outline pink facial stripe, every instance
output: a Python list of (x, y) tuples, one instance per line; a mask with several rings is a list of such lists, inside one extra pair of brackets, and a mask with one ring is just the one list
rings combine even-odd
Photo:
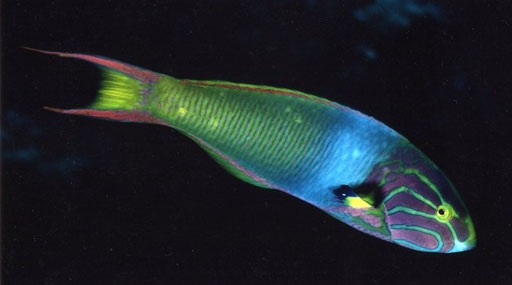
[[(419, 216), (415, 215), (414, 218), (415, 224), (429, 230), (436, 232), (441, 236), (443, 243), (442, 252), (446, 252), (453, 248), (454, 244), (453, 237), (448, 227), (447, 226), (436, 221), (435, 219)], [(387, 217), (390, 224), (392, 223), (395, 224), (402, 223), (406, 224), (412, 219), (411, 214), (406, 213), (402, 212), (398, 212)], [(412, 235), (412, 233), (425, 234), (418, 231), (410, 231)]]
[(432, 250), (436, 249), (439, 245), (437, 239), (432, 235), (416, 231), (409, 230), (403, 229), (391, 229), (392, 235), (394, 239), (400, 239), (409, 241), (419, 246), (420, 245), (428, 249)]

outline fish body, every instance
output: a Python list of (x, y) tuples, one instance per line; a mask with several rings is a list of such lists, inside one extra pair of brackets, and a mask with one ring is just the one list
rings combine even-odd
[(172, 127), (194, 140), (228, 171), (237, 177), (256, 186), (280, 190), (308, 202), (341, 221), (371, 235), (415, 250), (435, 252), (457, 252), (472, 248), (476, 243), (475, 231), (468, 212), (452, 184), (434, 164), (405, 138), (379, 121), (340, 104), (302, 92), (287, 89), (219, 81), (184, 80), (146, 70), (117, 61), (91, 55), (37, 51), (90, 61), (103, 68), (104, 77), (97, 100), (87, 108), (63, 110), (54, 108), (47, 109), (67, 114), (83, 115), (122, 121), (154, 123)]

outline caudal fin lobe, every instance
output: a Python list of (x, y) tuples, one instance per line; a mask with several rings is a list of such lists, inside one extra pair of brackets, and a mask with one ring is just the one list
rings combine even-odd
[(166, 123), (152, 116), (144, 110), (144, 106), (148, 103), (148, 97), (153, 91), (154, 84), (160, 81), (162, 75), (121, 62), (103, 57), (83, 54), (48, 51), (33, 48), (23, 47), (25, 49), (42, 53), (47, 54), (84, 60), (95, 64), (102, 69), (103, 75), (97, 97), (93, 103), (86, 108), (74, 109), (63, 109), (48, 107), (44, 107), (45, 109), (60, 113), (72, 115), (80, 115), (114, 120), (118, 121), (141, 122), (154, 123), (167, 125)]

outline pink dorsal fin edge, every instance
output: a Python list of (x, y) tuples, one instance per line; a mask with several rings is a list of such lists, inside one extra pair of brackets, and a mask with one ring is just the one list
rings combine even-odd
[(135, 66), (118, 61), (103, 57), (96, 56), (84, 54), (74, 53), (67, 53), (61, 52), (49, 51), (27, 47), (21, 47), (28, 50), (46, 54), (55, 55), (62, 57), (66, 57), (79, 59), (87, 61), (105, 67), (110, 68), (135, 78), (143, 82), (153, 83), (160, 80), (161, 76), (157, 73), (142, 69)]

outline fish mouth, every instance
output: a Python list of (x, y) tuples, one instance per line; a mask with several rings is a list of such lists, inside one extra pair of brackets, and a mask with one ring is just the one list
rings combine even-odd
[(454, 253), (461, 252), (465, 251), (470, 250), (476, 247), (476, 239), (471, 239), (473, 240), (468, 240), (463, 242), (455, 241), (454, 244), (453, 248), (446, 253)]
[(465, 251), (470, 250), (476, 247), (477, 241), (476, 236), (476, 232), (472, 221), (469, 215), (465, 218), (465, 223), (467, 227), (469, 234), (469, 235), (466, 240), (462, 241), (463, 242), (457, 241), (455, 241), (454, 244), (453, 248), (446, 253), (453, 253)]

